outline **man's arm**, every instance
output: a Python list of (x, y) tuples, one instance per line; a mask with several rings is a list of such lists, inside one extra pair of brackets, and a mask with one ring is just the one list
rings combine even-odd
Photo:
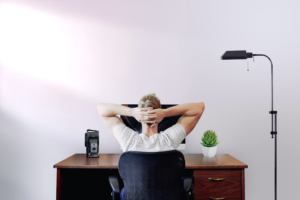
[(118, 124), (123, 123), (121, 119), (115, 115), (119, 114), (127, 116), (131, 115), (132, 111), (129, 107), (122, 106), (115, 104), (99, 104), (97, 108), (98, 112), (100, 115), (106, 127), (113, 133), (113, 128)]
[(155, 118), (151, 115), (143, 116), (142, 113), (143, 111), (150, 110), (149, 108), (145, 109), (137, 108), (130, 108), (128, 107), (115, 104), (99, 104), (97, 108), (98, 111), (104, 123), (109, 130), (113, 133), (113, 130), (115, 126), (121, 123), (123, 123), (121, 119), (115, 115), (131, 116), (134, 117), (137, 121), (142, 122), (140, 121), (147, 123), (153, 123), (155, 122), (150, 120)]
[(186, 135), (188, 135), (194, 128), (198, 122), (201, 117), (203, 113), (205, 108), (205, 104), (202, 102), (198, 103), (193, 103), (183, 104), (166, 109), (166, 116), (183, 115), (178, 121), (178, 123), (182, 125), (184, 128), (186, 132)]
[(203, 113), (205, 108), (205, 106), (203, 102), (199, 102), (201, 103), (191, 103), (183, 104), (171, 107), (167, 109), (156, 109), (152, 111), (149, 111), (149, 113), (154, 113), (154, 111), (157, 117), (155, 121), (159, 122), (165, 117), (167, 117), (179, 115), (183, 115), (178, 121), (177, 123), (181, 124), (184, 128), (186, 132), (186, 136), (187, 135), (193, 130)]

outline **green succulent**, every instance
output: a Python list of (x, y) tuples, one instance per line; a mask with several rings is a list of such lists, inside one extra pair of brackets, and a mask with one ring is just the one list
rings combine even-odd
[(204, 143), (200, 143), (204, 146), (209, 147), (217, 146), (215, 145), (219, 144), (218, 140), (217, 139), (217, 134), (216, 136), (215, 131), (210, 130), (206, 130), (208, 131), (204, 132), (204, 134), (202, 138), (202, 142)]

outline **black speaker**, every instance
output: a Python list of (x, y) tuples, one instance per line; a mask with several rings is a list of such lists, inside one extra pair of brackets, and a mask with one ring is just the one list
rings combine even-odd
[(99, 131), (95, 130), (88, 129), (86, 133), (85, 134), (85, 142), (86, 152), (86, 156), (92, 158), (97, 157), (98, 159), (99, 155)]

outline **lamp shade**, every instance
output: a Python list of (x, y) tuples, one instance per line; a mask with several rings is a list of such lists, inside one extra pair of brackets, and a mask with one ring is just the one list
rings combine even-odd
[(248, 53), (244, 50), (239, 50), (241, 51), (227, 51), (222, 55), (221, 59), (224, 60), (240, 59), (245, 59), (254, 57), (253, 56), (253, 54), (252, 53)]

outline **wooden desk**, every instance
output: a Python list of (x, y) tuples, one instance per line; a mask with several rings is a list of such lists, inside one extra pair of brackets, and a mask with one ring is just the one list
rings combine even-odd
[[(54, 165), (54, 168), (57, 168), (57, 200), (74, 199), (111, 199), (111, 189), (108, 182), (108, 177), (111, 175), (115, 175), (119, 176), (118, 171), (118, 163), (120, 154), (100, 154), (99, 158), (87, 158), (85, 154), (74, 154), (74, 155)], [(185, 154), (186, 168), (186, 172), (194, 174), (194, 200), (208, 200), (211, 198), (220, 198), (225, 197), (229, 200), (245, 200), (245, 174), (244, 169), (249, 167), (247, 165), (236, 159), (228, 154), (218, 154), (213, 158), (207, 158), (202, 155), (204, 154)], [(225, 181), (221, 179), (225, 177)]]

